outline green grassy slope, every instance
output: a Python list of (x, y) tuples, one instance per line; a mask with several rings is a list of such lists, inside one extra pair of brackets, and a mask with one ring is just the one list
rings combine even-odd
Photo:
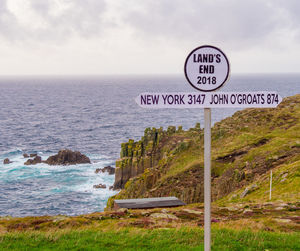
[[(203, 231), (196, 228), (189, 229), (183, 228), (181, 229), (164, 229), (148, 231), (144, 230), (128, 231), (128, 230), (104, 232), (100, 230), (86, 230), (78, 231), (58, 232), (50, 234), (40, 232), (38, 233), (29, 232), (25, 233), (12, 233), (0, 237), (0, 246), (1, 250), (92, 250), (185, 250), (203, 250)], [(299, 239), (300, 235), (296, 233), (290, 234), (261, 232), (239, 231), (223, 229), (217, 230), (213, 229), (212, 234), (212, 250), (299, 250), (300, 246)]]
[[(273, 200), (299, 201), (300, 179), (299, 175), (300, 147), (300, 94), (287, 98), (275, 109), (247, 109), (236, 112), (233, 116), (215, 124), (212, 130), (212, 197), (214, 201), (222, 199), (237, 201), (268, 201), (269, 170), (274, 171)], [(108, 201), (108, 207), (112, 206), (114, 198), (131, 198), (165, 196), (176, 196), (188, 203), (203, 202), (203, 130), (196, 128), (186, 131), (178, 130), (163, 140), (150, 154), (160, 157), (155, 164), (148, 168), (141, 174), (130, 179), (122, 190)], [(244, 197), (242, 193), (248, 187), (252, 187)]]

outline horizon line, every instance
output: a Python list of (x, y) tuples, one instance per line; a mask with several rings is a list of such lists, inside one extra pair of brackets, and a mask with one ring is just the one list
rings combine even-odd
[[(176, 76), (183, 76), (184, 78), (184, 74), (176, 73), (129, 73), (119, 74), (109, 73), (107, 74), (13, 74), (0, 74), (0, 78), (9, 77), (61, 77), (125, 77), (134, 76), (139, 77), (146, 76)], [(288, 75), (288, 74), (292, 75), (296, 75), (300, 74), (300, 72), (240, 72), (238, 73), (232, 73), (229, 75)]]

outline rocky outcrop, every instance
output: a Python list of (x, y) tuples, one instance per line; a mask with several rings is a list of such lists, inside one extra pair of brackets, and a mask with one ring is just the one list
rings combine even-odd
[(254, 184), (249, 187), (246, 187), (244, 191), (241, 193), (240, 198), (243, 198), (250, 193), (254, 191), (258, 188), (257, 184)]
[(51, 156), (45, 161), (43, 161), (41, 157), (36, 154), (32, 154), (28, 155), (29, 154), (23, 154), (24, 159), (25, 158), (34, 157), (33, 159), (29, 159), (23, 164), (26, 165), (33, 165), (41, 163), (44, 163), (50, 165), (70, 165), (87, 163), (91, 163), (90, 159), (86, 156), (77, 151), (73, 151), (66, 149), (58, 151), (58, 154)]
[(90, 159), (85, 155), (80, 153), (81, 152), (75, 151), (75, 152), (68, 149), (64, 149), (59, 151), (58, 154), (49, 157), (45, 162), (46, 164), (51, 165), (69, 165), (80, 164), (91, 163)]
[(26, 165), (33, 165), (37, 164), (42, 163), (42, 158), (39, 156), (35, 156), (35, 158), (33, 159), (29, 159), (23, 164)]
[(106, 185), (105, 184), (101, 184), (101, 183), (97, 185), (92, 186), (94, 187), (92, 188), (99, 189), (100, 188), (101, 189), (105, 189), (106, 187)]
[[(182, 148), (188, 147), (188, 142), (185, 142), (180, 134), (182, 131), (182, 127), (178, 127), (177, 132), (175, 126), (169, 126), (165, 132), (162, 127), (158, 129), (154, 128), (149, 128), (145, 129), (144, 135), (139, 142), (135, 142), (131, 139), (126, 143), (121, 144), (121, 149), (120, 158), (116, 162), (115, 178), (114, 189), (120, 189), (124, 188), (125, 184), (129, 179), (137, 176), (143, 173), (146, 169), (151, 168), (161, 162), (167, 161), (168, 157), (175, 153), (173, 152), (178, 146), (179, 143)], [(175, 134), (178, 133), (177, 137), (172, 137), (172, 141), (165, 144), (170, 138), (170, 136)], [(165, 145), (168, 148), (163, 149)]]
[(3, 160), (3, 164), (8, 164), (13, 163), (8, 159), (10, 158), (6, 158)]
[(100, 172), (105, 173), (103, 172), (108, 172), (110, 176), (111, 175), (115, 174), (115, 168), (110, 166), (107, 166), (103, 168), (97, 168), (95, 171), (96, 174)]

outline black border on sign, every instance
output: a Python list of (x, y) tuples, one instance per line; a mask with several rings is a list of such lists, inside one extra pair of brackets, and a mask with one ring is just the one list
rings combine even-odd
[[(228, 59), (223, 51), (218, 48), (214, 46), (208, 45), (202, 45), (204, 46), (200, 46), (191, 51), (187, 57), (184, 66), (184, 70), (185, 76), (190, 85), (194, 88), (200, 91), (207, 92), (215, 91), (216, 90), (222, 87), (228, 79), (229, 78), (230, 66)], [(210, 90), (204, 90), (196, 87), (190, 80), (187, 74), (187, 69), (186, 71), (187, 66), (187, 62), (191, 55), (197, 50), (203, 48), (207, 48), (207, 47), (216, 49), (217, 50), (223, 55), (226, 60), (228, 68), (227, 74), (226, 77), (221, 85), (214, 89)]]

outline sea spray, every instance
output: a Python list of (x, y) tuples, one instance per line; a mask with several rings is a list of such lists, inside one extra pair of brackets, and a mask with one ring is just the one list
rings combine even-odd
[[(23, 156), (23, 152), (19, 150), (3, 153), (0, 157), (0, 185), (2, 193), (0, 195), (0, 215), (22, 216), (37, 215), (55, 215), (60, 214), (75, 215), (103, 210), (109, 197), (116, 193), (108, 188), (114, 183), (114, 175), (108, 175), (108, 173), (101, 173), (95, 174), (95, 170), (114, 163), (109, 157), (93, 154), (87, 156), (91, 159), (92, 164), (86, 164), (63, 166), (50, 166), (44, 163), (35, 165), (24, 166), (26, 160)], [(96, 189), (92, 186), (100, 183), (107, 184), (107, 189)], [(43, 160), (47, 159), (52, 154), (40, 152), (39, 153)], [(3, 158), (9, 157), (12, 163), (7, 165), (3, 165)]]

